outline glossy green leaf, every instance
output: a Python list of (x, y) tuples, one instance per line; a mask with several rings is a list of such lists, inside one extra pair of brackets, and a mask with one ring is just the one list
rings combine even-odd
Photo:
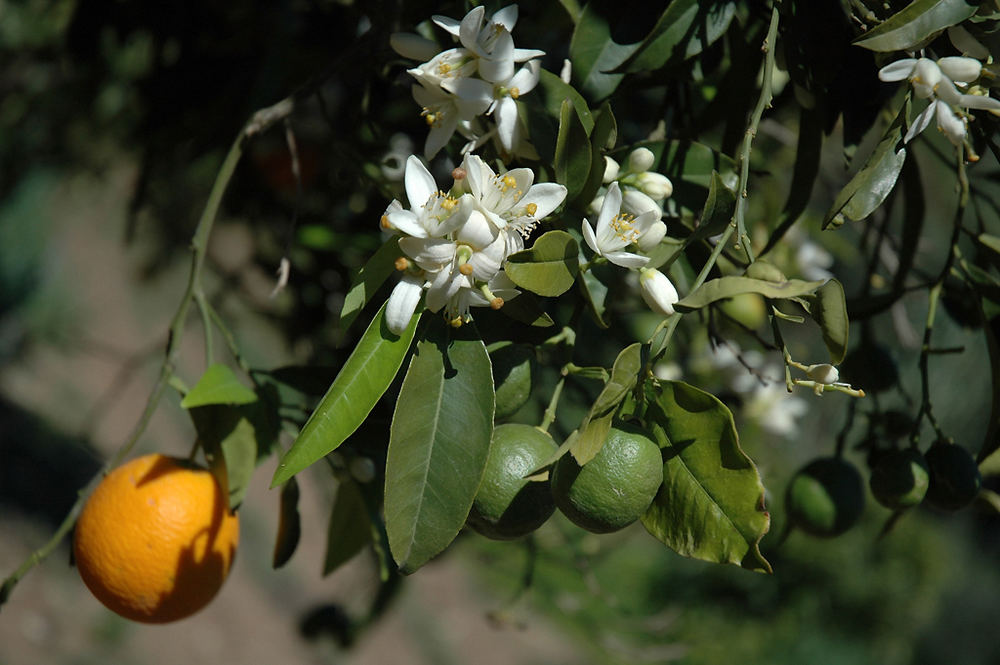
[(698, 225), (686, 241), (687, 244), (699, 241), (723, 232), (733, 219), (736, 205), (736, 194), (725, 185), (719, 172), (713, 171), (709, 186), (709, 192)]
[(566, 186), (567, 190), (566, 201), (574, 201), (585, 187), (591, 168), (591, 150), (588, 134), (570, 100), (563, 100), (560, 112), (560, 119), (553, 165), (557, 182)]
[(448, 546), (463, 526), (484, 473), (493, 427), (494, 395), (490, 361), (482, 340), (467, 336), (472, 326), (464, 326), (449, 337), (444, 323), (435, 318), (428, 327), (428, 337), (418, 344), (401, 387), (392, 422), (386, 463), (385, 518), (390, 550), (402, 573), (412, 573)]
[[(579, 269), (578, 257), (580, 249), (577, 242), (568, 232), (556, 230), (545, 233), (535, 241), (532, 247), (513, 254), (508, 259), (504, 269), (506, 273), (516, 285), (542, 296), (558, 296), (571, 288)], [(516, 302), (517, 298), (511, 301)]]
[(971, 3), (964, 0), (915, 0), (906, 7), (854, 40), (853, 44), (875, 51), (886, 52), (911, 50), (941, 31), (968, 19), (977, 11), (979, 2)]
[(234, 509), (241, 504), (256, 466), (257, 454), (257, 439), (254, 426), (246, 416), (245, 408), (225, 405), (209, 405), (191, 408), (189, 412), (198, 433), (198, 440), (213, 473), (229, 497), (230, 507)]
[(357, 483), (353, 479), (345, 478), (340, 480), (333, 503), (333, 508), (328, 526), (326, 551), (323, 568), (323, 575), (329, 574), (351, 559), (367, 544), (373, 539), (367, 508)]
[(534, 347), (529, 344), (519, 344), (507, 343), (490, 351), (496, 403), (495, 414), (496, 419), (510, 417), (529, 401), (533, 383), (533, 377), (536, 361)]
[(835, 279), (830, 279), (827, 283), (820, 287), (813, 296), (809, 297), (810, 307), (808, 312), (821, 328), (823, 339), (830, 354), (830, 362), (835, 365), (843, 362), (847, 350), (848, 342), (849, 325), (845, 293), (840, 282)]
[(282, 487), (280, 495), (279, 524), (272, 559), (272, 566), (275, 570), (285, 565), (290, 559), (296, 549), (301, 537), (301, 521), (298, 509), (298, 504), (300, 493), (296, 479), (292, 477)]
[(579, 289), (583, 296), (589, 312), (596, 323), (602, 328), (608, 328), (608, 323), (604, 320), (605, 302), (608, 291), (607, 287), (592, 270), (577, 274), (577, 282)]
[(227, 366), (222, 364), (214, 364), (208, 367), (198, 382), (185, 396), (180, 403), (183, 408), (191, 408), (209, 405), (232, 405), (247, 404), (259, 399), (254, 391), (242, 384), (231, 369)]
[(346, 330), (369, 301), (391, 274), (395, 273), (395, 261), (403, 254), (398, 246), (398, 238), (393, 237), (378, 249), (352, 279), (352, 285), (345, 296), (340, 315), (339, 324), (340, 328)]
[(878, 208), (893, 189), (904, 164), (907, 152), (903, 140), (906, 130), (906, 116), (909, 104), (905, 105), (888, 129), (880, 142), (861, 169), (845, 186), (838, 195), (824, 219), (823, 228), (839, 225), (843, 219), (860, 220), (865, 218)]
[(728, 28), (735, 14), (735, 3), (722, 1), (708, 2), (701, 0), (673, 0), (661, 16), (651, 31), (621, 69), (630, 72), (658, 70), (670, 61), (679, 61), (696, 56), (722, 36)]
[(415, 314), (408, 328), (399, 337), (389, 331), (384, 321), (384, 304), (370, 324), (327, 392), (308, 420), (290, 449), (283, 456), (273, 477), (271, 487), (277, 486), (338, 447), (364, 420), (394, 379), (410, 346), (419, 318), (419, 312)]
[(619, 45), (612, 39), (608, 23), (595, 8), (593, 3), (585, 6), (575, 27), (569, 47), (569, 54), (572, 65), (573, 80), (577, 82), (580, 88), (594, 100), (601, 100), (613, 93), (625, 75), (620, 73), (607, 73), (621, 65), (637, 48), (638, 44)]
[(587, 463), (600, 452), (611, 426), (614, 414), (618, 407), (637, 383), (638, 375), (643, 363), (642, 345), (637, 342), (624, 348), (616, 358), (610, 377), (601, 392), (596, 399), (578, 431), (577, 437), (571, 448), (571, 453), (581, 466)]
[(823, 284), (825, 280), (807, 281), (793, 279), (783, 282), (764, 281), (741, 276), (727, 276), (708, 281), (673, 306), (678, 311), (687, 312), (699, 309), (719, 300), (746, 293), (757, 293), (769, 298), (786, 298), (810, 294)]
[(500, 310), (503, 314), (516, 321), (535, 327), (548, 327), (554, 324), (553, 318), (543, 310), (537, 298), (531, 292), (522, 292), (516, 297), (507, 301)]
[(539, 73), (539, 86), (532, 94), (541, 96), (545, 108), (548, 114), (555, 118), (559, 118), (562, 111), (562, 104), (564, 100), (569, 100), (576, 111), (585, 132), (589, 136), (594, 126), (594, 120), (587, 102), (574, 87), (566, 83), (557, 75), (543, 68)]
[(759, 543), (770, 527), (770, 517), (764, 506), (764, 486), (753, 462), (740, 446), (732, 414), (724, 404), (711, 394), (682, 382), (663, 382), (659, 397), (649, 404), (645, 415), (647, 428), (663, 451), (664, 461), (664, 481), (652, 504), (642, 518), (643, 524), (652, 535), (683, 556), (714, 562), (738, 564), (748, 569), (771, 572), (771, 566), (760, 552)]
[(582, 202), (589, 202), (593, 200), (602, 185), (605, 165), (605, 151), (613, 147), (617, 139), (617, 123), (609, 103), (605, 102), (597, 112), (594, 128), (590, 136), (590, 143), (591, 157), (590, 170), (585, 184), (577, 198)]

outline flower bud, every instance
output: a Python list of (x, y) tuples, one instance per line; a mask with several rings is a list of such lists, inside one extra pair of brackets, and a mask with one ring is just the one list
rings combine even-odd
[(806, 373), (809, 378), (814, 381), (821, 384), (834, 384), (839, 378), (839, 370), (834, 366), (830, 364), (818, 364), (811, 365), (806, 369)]
[(649, 252), (658, 246), (665, 236), (667, 228), (665, 223), (661, 221), (657, 221), (652, 224), (642, 236), (637, 240), (637, 245), (640, 251), (645, 252)]
[(651, 310), (666, 316), (674, 313), (673, 306), (679, 299), (676, 289), (668, 278), (658, 270), (643, 267), (640, 271), (640, 291), (643, 299)]
[(649, 211), (655, 212), (657, 218), (662, 217), (662, 209), (658, 203), (644, 193), (638, 190), (630, 188), (622, 188), (622, 202), (621, 209), (625, 212), (633, 215), (637, 217)]
[(619, 165), (612, 157), (605, 156), (605, 168), (603, 178), (604, 184), (608, 184), (617, 179), (620, 169)]
[(594, 198), (591, 202), (588, 207), (588, 212), (593, 216), (598, 216), (602, 208), (605, 198), (603, 195)]
[(977, 60), (972, 58), (956, 56), (949, 56), (941, 58), (937, 61), (937, 65), (944, 74), (953, 81), (960, 82), (972, 82), (979, 78), (982, 71), (982, 64)]
[(910, 81), (917, 96), (924, 99), (931, 98), (934, 94), (937, 87), (943, 76), (941, 69), (935, 62), (927, 58), (919, 58), (915, 66)]
[(661, 174), (653, 172), (646, 172), (640, 174), (637, 180), (637, 185), (645, 194), (649, 195), (652, 199), (659, 200), (665, 199), (671, 195), (673, 190), (672, 184), (668, 178)]
[(633, 173), (642, 173), (648, 171), (653, 165), (655, 161), (655, 157), (651, 151), (644, 147), (633, 150), (630, 154), (628, 160), (628, 170)]

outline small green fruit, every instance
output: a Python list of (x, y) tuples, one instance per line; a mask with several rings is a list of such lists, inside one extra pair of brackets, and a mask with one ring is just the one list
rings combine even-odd
[(550, 436), (536, 427), (520, 424), (505, 424), (495, 427), (483, 479), (468, 518), (468, 525), (484, 536), (499, 540), (515, 539), (534, 531), (551, 516), (555, 508), (548, 481), (528, 480), (525, 476), (543, 464), (558, 447)]
[(637, 428), (629, 426), (612, 427), (600, 451), (594, 458), (581, 467), (571, 454), (564, 455), (553, 468), (552, 491), (557, 507), (575, 524), (593, 533), (607, 533), (619, 530), (636, 521), (648, 508), (663, 481), (663, 460), (658, 445)]
[(854, 525), (861, 516), (864, 506), (864, 489), (861, 475), (853, 465), (839, 458), (820, 458), (811, 462), (794, 475), (786, 492), (786, 504), (791, 523), (805, 532), (818, 537), (832, 537), (842, 534)]
[(925, 456), (930, 475), (927, 496), (928, 503), (939, 509), (953, 511), (964, 507), (972, 502), (978, 494), (982, 483), (980, 472), (972, 455), (962, 447), (952, 443), (938, 441), (930, 447)]
[(885, 507), (896, 510), (906, 509), (920, 504), (927, 492), (929, 481), (929, 472), (927, 463), (923, 456), (916, 449), (909, 448), (887, 451), (879, 456), (873, 467), (869, 483), (871, 491), (878, 502)]

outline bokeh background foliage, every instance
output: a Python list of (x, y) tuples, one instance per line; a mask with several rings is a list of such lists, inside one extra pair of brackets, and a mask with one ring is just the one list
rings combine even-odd
[[(412, 29), (433, 14), (464, 16), (467, 3), (396, 2), (158, 3), (30, 0), (0, 3), (0, 505), (16, 528), (5, 539), (58, 523), (100, 462), (121, 440), (110, 420), (132, 422), (137, 413), (112, 413), (128, 381), (157, 362), (191, 235), (225, 151), (248, 116), (297, 90), (305, 90), (289, 122), (302, 172), (296, 181), (283, 126), (253, 140), (231, 183), (209, 259), (210, 298), (232, 324), (249, 364), (279, 393), (286, 417), (303, 422), (385, 298), (375, 297), (350, 328), (336, 324), (351, 277), (381, 244), (376, 224), (388, 200), (399, 195), (403, 159), (423, 145), (426, 126), (409, 96), (404, 62), (388, 48), (389, 33)], [(1000, 547), (996, 516), (980, 505), (951, 516), (919, 508), (879, 538), (890, 513), (870, 500), (860, 527), (833, 541), (817, 542), (795, 532), (781, 545), (783, 487), (796, 468), (840, 445), (861, 469), (869, 451), (899, 435), (889, 412), (913, 413), (920, 401), (920, 342), (928, 298), (923, 288), (948, 256), (956, 195), (950, 143), (929, 134), (910, 146), (895, 189), (879, 207), (858, 202), (842, 228), (821, 233), (845, 185), (867, 160), (901, 105), (902, 88), (877, 81), (884, 56), (851, 44), (859, 28), (889, 18), (908, 3), (783, 2), (775, 97), (754, 144), (747, 215), (759, 246), (776, 230), (796, 224), (768, 256), (791, 276), (811, 279), (803, 254), (821, 246), (847, 294), (853, 335), (842, 378), (870, 392), (868, 401), (769, 393), (739, 380), (745, 368), (713, 362), (707, 330), (727, 348), (760, 349), (742, 314), (714, 307), (678, 330), (672, 360), (687, 381), (719, 396), (734, 412), (742, 446), (761, 468), (774, 525), (761, 547), (775, 571), (769, 576), (681, 559), (636, 528), (601, 538), (580, 532), (558, 516), (527, 543), (500, 545), (463, 532), (447, 561), (483, 590), (465, 609), (515, 636), (540, 629), (577, 662), (802, 663), (993, 663), (1000, 655), (991, 631)], [(675, 187), (668, 220), (671, 236), (682, 242), (709, 195), (713, 169), (730, 186), (751, 100), (756, 96), (769, 3), (677, 0), (667, 10), (653, 2), (564, 2), (521, 6), (517, 43), (546, 50), (543, 66), (556, 74), (570, 57), (580, 98), (594, 110), (610, 98), (617, 123), (617, 157), (641, 142), (654, 149)], [(931, 357), (929, 394), (942, 428), (973, 453), (990, 434), (990, 351), (998, 288), (996, 252), (971, 233), (959, 238), (971, 269), (945, 281), (933, 345), (958, 351)], [(295, 609), (265, 619), (299, 624), (313, 646), (293, 652), (304, 661), (363, 662), (369, 617), (434, 610), (433, 595), (416, 608), (396, 576), (358, 588), (332, 585), (347, 575), (377, 580), (377, 565), (335, 573), (326, 601), (309, 607), (272, 591)], [(634, 298), (606, 299), (608, 330), (589, 322), (579, 327), (577, 343), (610, 367), (619, 348), (647, 336), (657, 320), (634, 312)], [(978, 233), (997, 233), (995, 118), (978, 117), (972, 141), (983, 159), (970, 170)], [(80, 655), (53, 653), (53, 662), (96, 662), (111, 655), (153, 663), (136, 631), (111, 620), (88, 632)], [(94, 335), (109, 282), (128, 282), (127, 311), (156, 323), (128, 342)], [(26, 388), (25, 374), (49, 377), (52, 353), (57, 360), (97, 355), (113, 369), (105, 391), (82, 382)], [(392, 404), (383, 401), (345, 446), (343, 464), (364, 456), (382, 469)], [(58, 240), (77, 225), (128, 259), (90, 272), (91, 284), (77, 284), (74, 261), (101, 262), (85, 243), (71, 262)], [(279, 497), (250, 490), (263, 514), (242, 557), (268, 576)], [(539, 422), (563, 360), (542, 358), (530, 400), (512, 420)], [(559, 441), (579, 423), (600, 386), (573, 381), (553, 431)], [(302, 479), (343, 501), (372, 506), (371, 485), (315, 473)], [(363, 519), (340, 550), (318, 543), (330, 570), (359, 551), (374, 561)], [(145, 445), (175, 444), (182, 455), (190, 426), (178, 408)], [(798, 356), (826, 354), (818, 329), (807, 324), (785, 340)], [(694, 242), (672, 273), (683, 293), (709, 251)], [(465, 662), (451, 640), (408, 657), (414, 662)], [(30, 632), (21, 621), (0, 644), (0, 661), (20, 663), (28, 652), (11, 650)], [(285, 254), (293, 265), (287, 291), (270, 300), (271, 276)], [(513, 323), (484, 313), (478, 329), (501, 339)], [(93, 219), (78, 204), (109, 199), (118, 201), (106, 218)], [(319, 568), (291, 558), (312, 587)], [(519, 662), (554, 662), (527, 648), (515, 656)], [(202, 370), (196, 360), (181, 369), (192, 386)], [(18, 595), (4, 609), (4, 624), (19, 614)], [(36, 614), (68, 612), (68, 608), (30, 604)], [(631, 288), (607, 275), (612, 297)], [(549, 333), (524, 332), (526, 342), (541, 342)], [(550, 116), (549, 135), (554, 149), (558, 118)], [(322, 532), (326, 513), (304, 527)], [(430, 166), (440, 175), (451, 167), (441, 159)], [(551, 108), (543, 87), (535, 103)], [(569, 316), (552, 302), (554, 318)]]

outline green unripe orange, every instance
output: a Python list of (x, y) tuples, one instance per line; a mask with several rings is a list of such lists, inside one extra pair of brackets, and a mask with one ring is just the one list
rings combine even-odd
[(936, 508), (952, 511), (964, 507), (973, 501), (979, 492), (982, 480), (977, 464), (971, 454), (959, 445), (940, 441), (932, 445), (925, 455), (930, 474), (927, 501)]
[(525, 476), (543, 464), (558, 447), (550, 436), (536, 427), (520, 424), (504, 424), (495, 427), (483, 479), (468, 518), (468, 525), (484, 536), (499, 540), (508, 540), (523, 536), (535, 530), (551, 516), (555, 508), (548, 481), (528, 480)]
[(864, 489), (861, 475), (853, 465), (839, 458), (819, 458), (809, 463), (793, 476), (786, 493), (786, 505), (791, 523), (796, 527), (812, 535), (820, 537), (832, 537), (842, 534), (856, 523), (863, 511), (864, 505)]
[(572, 522), (589, 531), (596, 533), (608, 533), (622, 529), (641, 517), (653, 500), (663, 480), (663, 462), (659, 446), (636, 427), (612, 427), (603, 446), (596, 456), (581, 467), (571, 454), (563, 455), (553, 469), (552, 490), (556, 505)]
[(872, 469), (869, 485), (873, 495), (881, 505), (896, 510), (906, 509), (920, 504), (927, 492), (929, 481), (929, 472), (927, 463), (923, 456), (916, 449), (908, 448), (888, 451), (879, 455)]

